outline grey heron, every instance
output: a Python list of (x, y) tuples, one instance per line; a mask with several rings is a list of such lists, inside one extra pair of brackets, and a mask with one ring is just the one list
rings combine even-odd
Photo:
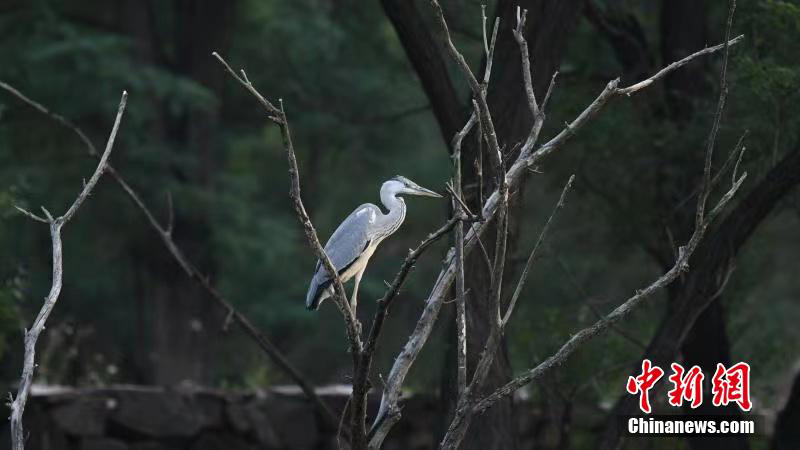
[[(402, 176), (396, 176), (382, 184), (379, 197), (389, 213), (385, 214), (378, 206), (369, 203), (359, 206), (338, 226), (324, 247), (325, 251), (343, 283), (354, 277), (354, 286), (350, 301), (352, 309), (356, 307), (359, 284), (370, 258), (381, 241), (396, 231), (404, 221), (406, 213), (405, 200), (398, 195), (415, 195), (441, 198), (442, 196), (431, 190), (424, 188)], [(323, 300), (333, 295), (334, 288), (332, 278), (320, 260), (318, 261), (307, 293), (306, 308), (315, 311)]]

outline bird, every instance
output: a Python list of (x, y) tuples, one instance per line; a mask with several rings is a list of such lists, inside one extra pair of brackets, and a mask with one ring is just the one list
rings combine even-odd
[[(360, 205), (338, 226), (325, 245), (324, 250), (337, 272), (343, 284), (354, 277), (354, 285), (349, 307), (355, 312), (360, 281), (370, 259), (378, 245), (400, 227), (406, 217), (406, 203), (399, 195), (409, 195), (442, 198), (440, 194), (420, 186), (407, 178), (399, 175), (384, 182), (380, 190), (380, 200), (388, 211), (385, 215), (378, 206), (370, 203)], [(334, 290), (333, 280), (325, 266), (318, 259), (307, 294), (305, 307), (310, 311), (317, 310), (324, 299), (333, 296)]]

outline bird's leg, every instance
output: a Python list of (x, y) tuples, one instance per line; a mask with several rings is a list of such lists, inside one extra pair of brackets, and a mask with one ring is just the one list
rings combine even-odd
[(354, 286), (352, 294), (350, 300), (350, 304), (351, 308), (354, 313), (356, 312), (357, 302), (357, 296), (360, 282), (363, 274), (363, 270), (355, 274), (354, 279)]

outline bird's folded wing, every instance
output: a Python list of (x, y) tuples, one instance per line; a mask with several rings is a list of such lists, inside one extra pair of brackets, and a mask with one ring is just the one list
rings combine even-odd
[[(359, 207), (348, 216), (338, 227), (325, 245), (325, 251), (334, 266), (340, 273), (353, 263), (369, 244), (370, 238), (369, 233), (370, 227), (374, 222), (377, 206), (367, 204)], [(321, 261), (318, 261), (315, 271), (315, 275), (322, 275), (328, 279), (328, 275), (322, 266)]]

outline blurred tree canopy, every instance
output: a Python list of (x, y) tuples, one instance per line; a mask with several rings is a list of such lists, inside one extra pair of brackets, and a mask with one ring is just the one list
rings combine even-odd
[[(450, 174), (446, 145), (426, 97), (390, 22), (378, 2), (310, 0), (288, 2), (84, 1), (37, 0), (0, 2), (0, 78), (81, 126), (97, 144), (104, 141), (120, 91), (129, 90), (129, 103), (113, 163), (166, 221), (169, 195), (175, 204), (175, 237), (220, 290), (260, 326), (314, 382), (345, 382), (349, 363), (340, 317), (328, 304), (317, 314), (306, 313), (302, 302), (314, 262), (289, 204), (286, 165), (277, 130), (268, 126), (256, 103), (225, 76), (210, 53), (218, 51), (267, 95), (283, 99), (295, 135), (306, 202), (323, 240), (357, 204), (376, 201), (380, 182), (398, 173), (441, 191)], [(520, 214), (520, 238), (510, 260), (523, 261), (546, 217), (541, 206), (552, 204), (569, 173), (577, 173), (576, 189), (529, 283), (507, 338), (512, 368), (522, 370), (550, 355), (575, 330), (590, 323), (659, 270), (677, 241), (685, 239), (683, 211), (696, 181), (717, 93), (718, 60), (691, 67), (691, 87), (676, 80), (628, 100), (618, 101), (527, 183)], [(174, 383), (184, 380), (227, 387), (254, 387), (286, 381), (242, 335), (221, 331), (224, 315), (188, 282), (139, 213), (115, 185), (105, 178), (65, 235), (65, 286), (43, 346), (41, 381), (84, 384), (115, 382)], [(74, 134), (3, 92), (0, 96), (0, 345), (3, 379), (15, 379), (21, 357), (20, 329), (32, 319), (50, 282), (49, 238), (45, 229), (16, 213), (11, 206), (62, 208), (80, 188), (76, 183), (93, 163)], [(800, 246), (800, 200), (795, 192), (782, 199), (736, 257), (735, 271), (724, 291), (724, 324), (733, 358), (753, 364), (754, 397), (763, 409), (779, 410), (788, 375), (800, 359), (798, 319), (800, 290), (793, 268)], [(733, 51), (729, 103), (720, 135), (717, 168), (745, 130), (749, 130), (743, 164), (752, 186), (798, 148), (800, 75), (800, 3), (795, 1), (741, 0), (733, 31), (746, 37)], [(543, 136), (550, 135), (585, 106), (610, 78), (634, 80), (666, 64), (664, 13), (657, 2), (629, 0), (589, 1), (568, 44)], [(656, 330), (670, 300), (668, 292), (629, 319), (623, 329), (595, 341), (549, 381), (562, 398), (586, 407), (607, 410), (621, 393), (622, 380)], [(362, 282), (360, 307), (369, 312), (407, 251), (447, 216), (445, 203), (411, 199), (408, 218), (400, 232), (382, 244)], [(393, 313), (376, 369), (383, 373), (410, 330), (439, 266), (443, 245), (419, 262)], [(458, 42), (476, 68), (481, 58), (480, 2), (444, 2)], [(446, 339), (438, 335), (413, 372), (412, 387), (436, 390)], [(727, 2), (708, 2), (701, 46), (721, 41)], [(554, 399), (532, 387), (534, 398), (546, 405)], [(636, 44), (636, 52), (620, 44), (619, 35)], [(460, 79), (456, 87), (466, 100), (468, 93)]]

